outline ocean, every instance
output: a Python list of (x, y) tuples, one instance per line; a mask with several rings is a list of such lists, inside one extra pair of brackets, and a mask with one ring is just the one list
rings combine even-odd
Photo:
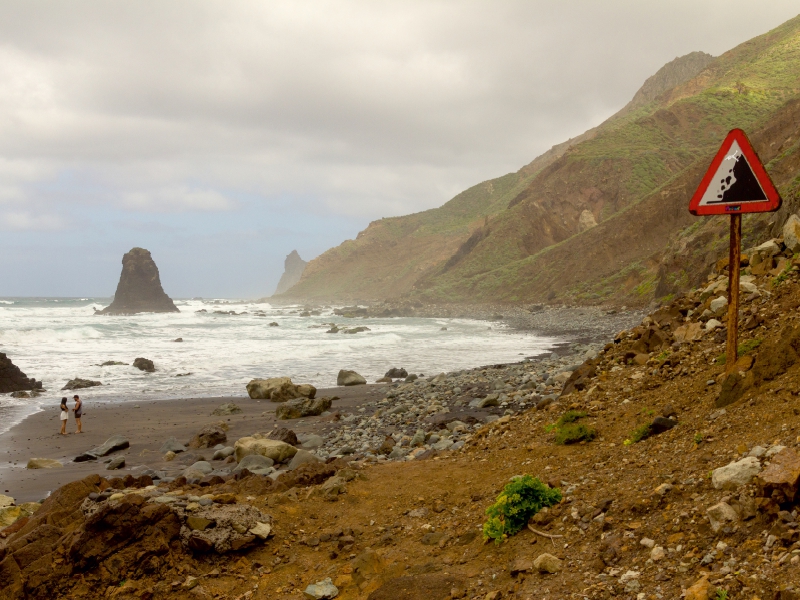
[[(372, 383), (392, 367), (406, 368), (409, 373), (430, 375), (497, 363), (513, 362), (550, 350), (559, 340), (513, 330), (495, 322), (466, 319), (422, 318), (347, 318), (334, 315), (332, 306), (315, 316), (300, 316), (302, 308), (244, 301), (199, 299), (174, 301), (181, 313), (135, 315), (122, 317), (94, 316), (94, 309), (109, 305), (111, 298), (0, 298), (0, 347), (27, 376), (43, 381), (46, 392), (37, 399), (17, 399), (0, 394), (0, 434), (31, 413), (48, 408), (56, 410), (60, 397), (74, 393), (60, 391), (68, 380), (78, 377), (103, 382), (102, 386), (77, 391), (89, 408), (93, 400), (112, 402), (194, 397), (240, 396), (246, 394), (245, 385), (253, 378), (290, 376), (295, 383), (311, 383), (318, 387), (333, 387), (340, 369), (354, 369)], [(366, 326), (370, 330), (356, 334), (326, 333), (332, 322), (341, 327)], [(156, 372), (147, 374), (131, 366), (137, 356), (154, 360)], [(125, 366), (98, 366), (105, 361), (125, 362)], [(238, 314), (219, 314), (231, 310)]]

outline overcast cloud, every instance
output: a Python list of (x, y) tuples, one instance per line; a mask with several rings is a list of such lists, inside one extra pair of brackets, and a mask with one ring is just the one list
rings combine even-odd
[(167, 292), (174, 296), (251, 297), (271, 293), (280, 275), (284, 256), (295, 248), (308, 259), (354, 235), (372, 220), (436, 207), (472, 184), (516, 170), (551, 146), (597, 125), (624, 105), (649, 75), (677, 56), (699, 49), (716, 55), (797, 15), (797, 1), (770, 0), (576, 1), (393, 2), (213, 1), (48, 2), (4, 0), (0, 6), (0, 295), (111, 295), (116, 287), (122, 254), (136, 244), (153, 251)]

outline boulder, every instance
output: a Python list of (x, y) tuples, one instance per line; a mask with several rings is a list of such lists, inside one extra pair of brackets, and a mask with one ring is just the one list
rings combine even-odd
[(254, 379), (249, 382), (246, 387), (248, 394), (251, 399), (266, 399), (275, 402), (283, 402), (297, 398), (304, 397), (313, 398), (316, 392), (316, 387), (309, 385), (297, 385), (293, 384), (291, 378), (285, 377), (277, 377), (279, 378), (259, 379)]
[(674, 340), (679, 343), (684, 343), (701, 339), (704, 332), (702, 323), (696, 322), (692, 323), (684, 324), (677, 328), (674, 332)]
[(213, 416), (222, 416), (234, 414), (238, 414), (244, 412), (234, 403), (226, 403), (221, 405), (217, 408), (210, 414)]
[(710, 305), (710, 309), (714, 314), (718, 315), (723, 313), (727, 308), (728, 303), (728, 299), (724, 296), (720, 296), (711, 301)]
[(405, 378), (409, 375), (405, 368), (390, 368), (386, 373), (384, 377), (395, 379), (398, 378)]
[(95, 313), (101, 315), (127, 315), (145, 312), (179, 312), (174, 303), (164, 291), (161, 283), (158, 269), (149, 251), (141, 248), (133, 248), (123, 256), (122, 261), (123, 268), (113, 301), (109, 306)]
[(189, 441), (188, 448), (212, 448), (218, 444), (221, 444), (227, 441), (227, 437), (225, 432), (220, 426), (208, 426), (204, 428)]
[(275, 470), (273, 468), (274, 461), (268, 457), (256, 454), (252, 454), (244, 457), (234, 469), (233, 472), (237, 473), (244, 469), (246, 469), (254, 474), (261, 475), (267, 475)]
[(115, 457), (110, 461), (106, 467), (107, 470), (115, 470), (120, 469), (124, 467), (126, 463), (125, 461), (125, 457), (121, 455)]
[(213, 471), (211, 464), (205, 461), (197, 461), (191, 465), (183, 472), (183, 476), (187, 479), (201, 479)]
[(304, 592), (304, 597), (311, 600), (330, 600), (337, 597), (340, 591), (333, 584), (331, 578), (327, 578), (314, 584), (308, 585)]
[(174, 437), (170, 437), (164, 442), (160, 448), (159, 452), (163, 454), (168, 452), (172, 452), (176, 454), (186, 451), (186, 447)]
[(38, 389), (42, 389), (42, 383), (28, 377), (16, 366), (12, 362), (5, 353), (0, 352), (0, 394), (21, 391)]
[(73, 390), (82, 389), (104, 385), (100, 381), (96, 381), (79, 378), (75, 378), (67, 382), (64, 387), (60, 388), (63, 390)]
[(736, 489), (741, 486), (749, 483), (761, 470), (760, 461), (754, 457), (745, 457), (745, 458), (716, 469), (712, 471), (712, 484), (715, 489)]
[(302, 434), (296, 437), (301, 448), (307, 450), (311, 450), (319, 448), (324, 445), (324, 441), (322, 437), (318, 435), (314, 434)]
[(650, 433), (653, 435), (661, 434), (675, 427), (678, 423), (678, 421), (665, 417), (661, 416), (657, 416), (650, 425)]
[(318, 463), (323, 462), (322, 460), (307, 450), (299, 449), (289, 463), (288, 468), (289, 470), (293, 470), (304, 464), (311, 463)]
[(337, 386), (348, 386), (363, 385), (367, 383), (365, 378), (356, 372), (349, 370), (340, 370), (337, 377)]
[(294, 456), (298, 450), (295, 447), (280, 441), (266, 438), (262, 436), (257, 436), (240, 438), (236, 442), (234, 448), (237, 462), (241, 462), (244, 457), (255, 454), (268, 457), (276, 463), (284, 462)]
[(268, 437), (271, 439), (281, 441), (288, 444), (295, 446), (299, 446), (298, 438), (292, 430), (282, 427), (269, 431)]
[(14, 498), (4, 495), (0, 494), (0, 508), (4, 508), (5, 507), (14, 505)]
[(330, 398), (310, 399), (298, 399), (289, 401), (277, 407), (276, 412), (277, 418), (282, 420), (293, 419), (310, 416), (315, 416), (319, 415), (330, 408), (332, 403)]
[(555, 556), (548, 553), (544, 553), (535, 558), (533, 565), (540, 573), (549, 573), (554, 574), (561, 570), (562, 566), (562, 561)]
[(41, 458), (31, 458), (28, 462), (26, 468), (29, 469), (42, 469), (59, 468), (63, 467), (62, 463), (58, 461), (53, 459)]
[(234, 454), (234, 447), (227, 446), (216, 450), (215, 451), (212, 457), (212, 460), (223, 460)]
[(153, 361), (145, 358), (139, 357), (134, 360), (133, 365), (136, 369), (137, 368), (142, 371), (149, 372), (155, 372), (155, 367)]
[(712, 530), (716, 533), (728, 522), (734, 522), (738, 520), (738, 516), (735, 510), (730, 505), (725, 502), (721, 502), (707, 509), (707, 514), (709, 518)]
[(784, 225), (783, 230), (783, 237), (786, 248), (793, 253), (797, 253), (800, 252), (800, 218), (795, 214), (791, 214)]
[(100, 457), (106, 456), (115, 451), (125, 449), (130, 446), (129, 440), (120, 434), (117, 434), (108, 439), (101, 445), (83, 453), (74, 459), (74, 462), (84, 462), (90, 460), (94, 460)]
[(213, 551), (220, 554), (243, 549), (263, 542), (264, 534), (269, 535), (271, 518), (260, 510), (248, 504), (227, 503), (223, 504), (216, 502), (212, 504), (192, 511), (193, 524), (200, 527), (209, 522), (204, 528), (193, 529), (188, 526), (180, 528), (180, 537), (183, 545), (194, 552), (204, 553)]
[(37, 512), (41, 505), (39, 502), (28, 502), (17, 506), (13, 505), (0, 508), (0, 530), (13, 524), (18, 520), (25, 517), (29, 517)]
[(800, 495), (798, 493), (800, 485), (800, 456), (794, 449), (784, 448), (773, 456), (770, 463), (758, 476), (756, 481), (760, 496), (773, 499), (780, 504), (794, 502)]

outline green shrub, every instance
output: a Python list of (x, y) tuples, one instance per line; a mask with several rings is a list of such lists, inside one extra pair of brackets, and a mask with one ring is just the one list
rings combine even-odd
[(583, 441), (591, 441), (596, 437), (597, 433), (595, 429), (582, 424), (570, 424), (558, 429), (554, 440), (556, 444), (565, 445), (576, 443)]
[(537, 513), (544, 507), (550, 507), (561, 501), (562, 495), (558, 488), (551, 488), (538, 479), (529, 475), (525, 475), (514, 479), (506, 485), (494, 504), (487, 509), (485, 514), (489, 517), (483, 526), (483, 532), (484, 540), (493, 539), (498, 544), (509, 536), (515, 534), (525, 527), (529, 519)]
[(649, 437), (651, 432), (649, 424), (643, 424), (635, 429), (629, 436), (630, 443), (637, 443)]
[(567, 424), (572, 423), (588, 415), (587, 413), (582, 411), (569, 410), (560, 417), (556, 424), (558, 428)]
[[(755, 338), (746, 341), (739, 344), (737, 351), (737, 355), (741, 357), (755, 350), (762, 343), (763, 339)], [(719, 365), (726, 365), (726, 354), (724, 353), (715, 358), (715, 363)]]

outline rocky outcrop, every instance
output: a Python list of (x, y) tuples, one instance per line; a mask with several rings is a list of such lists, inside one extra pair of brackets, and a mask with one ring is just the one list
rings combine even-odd
[(84, 389), (92, 387), (103, 386), (102, 382), (98, 381), (91, 380), (79, 378), (75, 378), (67, 382), (64, 387), (60, 388), (63, 390), (73, 390)]
[(276, 410), (276, 417), (283, 420), (300, 418), (310, 416), (317, 416), (330, 409), (332, 402), (330, 398), (325, 397), (316, 399), (299, 399), (291, 400), (279, 406)]
[(155, 372), (155, 367), (153, 361), (142, 357), (139, 357), (134, 360), (133, 366), (138, 369), (142, 371), (149, 372)]
[(275, 291), (275, 295), (281, 294), (287, 291), (299, 281), (305, 269), (307, 262), (301, 259), (297, 251), (293, 250), (286, 258), (284, 272)]
[(108, 315), (127, 315), (145, 312), (180, 312), (173, 302), (163, 290), (158, 269), (148, 250), (140, 248), (134, 248), (124, 255), (122, 260), (123, 268), (113, 302), (107, 307), (95, 314)]
[(42, 383), (37, 381), (33, 378), (29, 378), (16, 366), (12, 362), (5, 354), (0, 352), (0, 393), (7, 393), (26, 390), (42, 389)]
[(283, 402), (297, 398), (307, 398), (314, 399), (316, 392), (316, 388), (309, 384), (304, 384), (296, 385), (292, 383), (291, 378), (285, 377), (277, 377), (279, 378), (261, 379), (254, 379), (249, 382), (246, 387), (248, 393), (251, 399), (267, 399), (276, 402)]
[(363, 385), (367, 383), (364, 377), (352, 370), (340, 370), (337, 377), (337, 386), (346, 386)]

